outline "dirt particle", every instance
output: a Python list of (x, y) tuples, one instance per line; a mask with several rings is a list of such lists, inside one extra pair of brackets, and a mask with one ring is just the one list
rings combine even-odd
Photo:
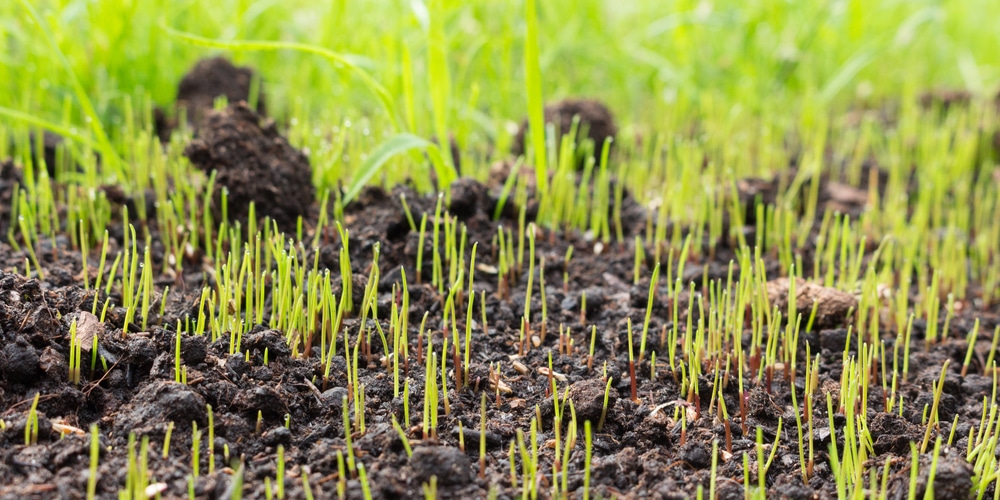
[(750, 392), (747, 404), (747, 411), (749, 416), (761, 422), (776, 423), (778, 419), (782, 414), (782, 409), (766, 391), (759, 387), (755, 387)]
[[(814, 328), (824, 328), (842, 325), (847, 319), (847, 314), (857, 306), (857, 300), (853, 295), (831, 288), (824, 287), (798, 278), (795, 285), (796, 302), (795, 307), (797, 313), (808, 320), (816, 303), (816, 314), (814, 322)], [(767, 291), (769, 300), (772, 307), (777, 306), (783, 314), (788, 310), (789, 302), (790, 280), (786, 278), (779, 278), (767, 283)]]
[[(577, 142), (579, 148), (581, 140), (587, 138), (593, 141), (594, 152), (593, 156), (599, 160), (604, 141), (608, 138), (614, 139), (617, 134), (617, 126), (611, 112), (607, 106), (601, 102), (593, 99), (567, 99), (544, 106), (544, 119), (546, 124), (553, 124), (557, 131), (558, 138), (571, 131), (574, 117), (579, 116)], [(528, 121), (524, 119), (514, 139), (511, 151), (514, 156), (519, 156), (526, 153), (526, 136), (528, 132)], [(582, 160), (577, 166), (583, 167)]]
[(188, 366), (195, 366), (205, 361), (207, 354), (207, 349), (208, 343), (206, 337), (198, 335), (182, 337), (181, 344), (181, 357), (184, 364)]
[[(182, 79), (178, 86), (177, 103), (178, 108), (186, 108), (189, 122), (197, 123), (213, 108), (215, 99), (224, 96), (230, 104), (250, 100), (251, 87), (255, 72), (250, 67), (237, 67), (224, 57), (201, 59)], [(266, 104), (262, 86), (257, 99), (257, 110), (259, 114), (266, 115)]]
[(420, 447), (415, 449), (409, 461), (418, 483), (425, 483), (430, 481), (431, 476), (437, 476), (437, 484), (449, 486), (467, 484), (473, 480), (472, 467), (469, 458), (457, 448), (444, 446), (436, 447)]
[(302, 152), (294, 148), (278, 132), (272, 120), (261, 123), (261, 117), (244, 104), (235, 104), (224, 110), (209, 112), (198, 128), (195, 139), (187, 146), (184, 153), (196, 167), (208, 173), (216, 170), (217, 174), (213, 195), (213, 211), (218, 221), (222, 216), (221, 196), (226, 192), (228, 201), (228, 218), (236, 220), (246, 221), (251, 201), (255, 204), (257, 217), (270, 216), (284, 231), (294, 230), (298, 216), (306, 216), (314, 200), (315, 190), (312, 184), (309, 160)]
[[(933, 484), (933, 497), (943, 499), (969, 498), (972, 487), (972, 465), (952, 450), (944, 451), (938, 459)], [(931, 467), (929, 461), (920, 460), (917, 498), (923, 498), (927, 488), (927, 484)]]
[(451, 184), (450, 188), (451, 192), (451, 203), (449, 207), (450, 213), (463, 220), (473, 217), (478, 212), (487, 213), (490, 209), (490, 199), (488, 195), (486, 186), (471, 178), (461, 178)]
[(3, 356), (2, 372), (8, 381), (20, 383), (31, 383), (38, 374), (40, 367), (40, 361), (39, 356), (35, 348), (30, 345), (24, 337), (19, 336), (13, 343), (8, 344), (4, 347), (2, 352)]
[(273, 388), (267, 387), (257, 387), (242, 392), (234, 399), (234, 406), (247, 413), (255, 418), (259, 410), (265, 418), (274, 419), (279, 418), (288, 413), (288, 409), (281, 397)]
[(877, 454), (894, 453), (900, 455), (904, 455), (910, 451), (909, 445), (911, 441), (915, 442), (921, 440), (921, 429), (900, 416), (892, 413), (879, 412), (874, 415), (869, 424), (869, 428), (873, 435), (877, 436), (876, 440), (872, 447)]
[(335, 387), (324, 391), (321, 395), (321, 400), (326, 406), (328, 411), (336, 415), (343, 410), (344, 397), (348, 397), (349, 394), (346, 388), (342, 387)]
[[(599, 421), (604, 405), (604, 397), (606, 385), (600, 378), (593, 378), (574, 383), (570, 387), (570, 398), (574, 404), (578, 418), (585, 421), (589, 420), (595, 423)], [(609, 391), (608, 408), (613, 408), (618, 400), (617, 391)]]
[(200, 395), (185, 385), (172, 382), (157, 381), (143, 387), (121, 411), (115, 421), (115, 428), (124, 433), (150, 434), (157, 430), (164, 430), (167, 423), (173, 421), (177, 426), (190, 428), (191, 422), (195, 421), (202, 425), (206, 422), (206, 403)]
[(711, 457), (709, 452), (703, 444), (695, 441), (690, 441), (683, 446), (680, 451), (680, 458), (690, 466), (701, 469), (710, 467), (711, 463)]
[(22, 170), (15, 166), (13, 161), (8, 159), (0, 162), (0, 229), (6, 230), (6, 226), (9, 222), (11, 209), (11, 204), (15, 186), (20, 185), (22, 178)]
[(53, 347), (47, 346), (42, 352), (39, 358), (40, 367), (50, 379), (57, 380), (64, 380), (68, 375), (68, 364), (66, 358)]
[(267, 330), (249, 334), (243, 341), (244, 349), (250, 351), (257, 356), (263, 357), (266, 349), (269, 362), (279, 359), (286, 358), (291, 355), (291, 350), (288, 346), (288, 343), (282, 334), (275, 330)]
[(283, 426), (279, 426), (265, 432), (263, 439), (264, 443), (270, 446), (275, 446), (280, 445), (289, 446), (291, 442), (291, 431), (287, 428)]

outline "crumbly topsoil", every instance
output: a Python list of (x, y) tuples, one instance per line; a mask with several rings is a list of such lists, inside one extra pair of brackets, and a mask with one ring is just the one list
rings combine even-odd
[[(579, 116), (577, 143), (579, 144), (584, 137), (592, 140), (594, 145), (594, 157), (599, 159), (606, 138), (615, 138), (617, 134), (617, 126), (610, 110), (606, 105), (596, 99), (567, 99), (544, 106), (544, 117), (545, 123), (554, 125), (560, 138), (571, 131), (574, 117)], [(526, 153), (526, 138), (529, 128), (527, 118), (522, 123), (514, 139), (510, 152), (516, 157)], [(581, 135), (585, 130), (587, 135)]]
[[(253, 78), (256, 74), (254, 70), (248, 67), (237, 67), (224, 57), (200, 59), (179, 82), (174, 108), (175, 116), (170, 116), (163, 108), (157, 107), (153, 109), (153, 129), (160, 141), (165, 143), (170, 140), (171, 135), (178, 125), (176, 113), (185, 108), (188, 124), (195, 125), (200, 122), (208, 112), (213, 111), (215, 99), (225, 97), (229, 103), (249, 102)], [(266, 115), (266, 100), (261, 80), (258, 91), (256, 111), (262, 116)]]
[(221, 217), (221, 198), (224, 189), (228, 192), (228, 216), (233, 220), (246, 220), (250, 203), (255, 202), (257, 217), (270, 216), (282, 229), (291, 230), (295, 228), (297, 218), (308, 214), (315, 196), (309, 161), (305, 154), (291, 146), (277, 130), (273, 120), (265, 120), (241, 102), (219, 111), (211, 111), (198, 126), (195, 139), (187, 146), (184, 153), (194, 165), (207, 173), (217, 171), (213, 199), (213, 209), (218, 221)]
[[(250, 98), (251, 87), (255, 72), (249, 67), (236, 66), (223, 56), (201, 60), (183, 77), (178, 87), (176, 106), (186, 108), (189, 121), (194, 124), (198, 123), (208, 111), (213, 109), (214, 101), (221, 96), (226, 97), (229, 103), (248, 102)], [(262, 115), (266, 115), (266, 101), (262, 84), (257, 99), (257, 112)]]
[[(658, 356), (655, 374), (648, 358), (638, 363), (635, 379), (638, 401), (632, 401), (626, 322), (641, 325), (647, 309), (650, 263), (633, 285), (634, 237), (646, 229), (641, 206), (623, 207), (623, 243), (602, 243), (575, 232), (537, 230), (536, 255), (547, 263), (535, 278), (529, 305), (532, 317), (540, 319), (543, 299), (549, 319), (545, 335), (538, 320), (528, 350), (519, 356), (520, 315), (527, 295), (527, 265), (502, 287), (497, 277), (497, 229), (518, 227), (517, 210), (492, 219), (499, 185), (484, 186), (465, 178), (451, 187), (450, 215), (466, 225), (469, 243), (478, 242), (474, 291), (485, 300), (486, 324), (472, 323), (472, 351), (466, 388), (448, 387), (449, 410), (441, 406), (437, 438), (422, 436), (425, 371), (415, 356), (443, 349), (442, 296), (430, 283), (432, 243), (410, 227), (399, 198), (404, 193), (415, 220), (433, 217), (436, 199), (400, 187), (389, 193), (377, 188), (366, 188), (345, 210), (355, 308), (359, 306), (375, 243), (379, 244), (382, 275), (377, 288), (378, 318), (387, 332), (394, 286), (408, 278), (411, 365), (401, 377), (409, 382), (409, 421), (404, 415), (404, 395), (395, 396), (392, 374), (382, 362), (386, 354), (376, 337), (359, 355), (358, 375), (364, 387), (366, 431), (352, 427), (352, 450), (367, 472), (373, 499), (420, 498), (423, 484), (436, 477), (439, 498), (485, 498), (492, 487), (501, 499), (522, 498), (523, 459), (516, 448), (512, 465), (508, 453), (522, 430), (530, 447), (530, 421), (538, 414), (540, 498), (549, 498), (553, 479), (553, 381), (571, 397), (577, 418), (594, 424), (591, 498), (689, 499), (710, 486), (713, 442), (719, 445), (717, 497), (744, 498), (744, 476), (759, 484), (754, 435), (761, 428), (768, 454), (783, 422), (774, 461), (763, 479), (768, 498), (836, 498), (837, 491), (828, 453), (831, 442), (843, 450), (845, 417), (838, 408), (828, 416), (825, 395), (838, 393), (844, 353), (857, 357), (860, 343), (849, 327), (853, 297), (796, 281), (795, 310), (805, 314), (818, 301), (816, 322), (791, 348), (801, 360), (818, 355), (820, 389), (812, 402), (815, 467), (809, 481), (802, 480), (791, 388), (802, 394), (802, 367), (790, 382), (778, 367), (765, 382), (748, 373), (745, 395), (740, 393), (733, 374), (719, 389), (729, 415), (710, 407), (712, 371), (698, 379), (700, 404), (685, 399), (665, 357)], [(230, 338), (182, 335), (179, 357), (187, 372), (187, 384), (175, 384), (176, 324), (197, 315), (201, 288), (217, 286), (196, 254), (175, 280), (157, 277), (149, 330), (122, 332), (125, 310), (113, 306), (100, 326), (88, 315), (96, 292), (83, 289), (81, 257), (61, 234), (53, 245), (47, 238), (38, 245), (44, 280), (0, 272), (0, 475), (0, 498), (82, 498), (87, 488), (90, 436), (74, 431), (100, 427), (97, 495), (112, 499), (125, 485), (129, 459), (128, 432), (149, 436), (149, 479), (164, 486), (163, 498), (186, 498), (192, 466), (193, 424), (201, 431), (200, 476), (190, 482), (197, 498), (229, 498), (236, 479), (230, 466), (241, 456), (245, 465), (243, 499), (265, 499), (265, 478), (276, 481), (278, 447), (285, 449), (285, 498), (304, 499), (303, 478), (307, 477), (315, 498), (335, 498), (339, 477), (337, 453), (347, 451), (342, 401), (349, 393), (343, 349), (334, 356), (326, 385), (318, 350), (293, 358), (283, 333), (259, 325), (242, 338), (241, 354), (230, 355)], [(964, 458), (971, 424), (980, 420), (983, 398), (990, 395), (993, 378), (981, 374), (999, 311), (971, 305), (955, 314), (943, 341), (925, 346), (926, 321), (914, 320), (909, 379), (899, 382), (903, 408), (885, 412), (881, 385), (871, 385), (868, 425), (873, 441), (866, 467), (888, 467), (888, 498), (908, 497), (911, 442), (921, 442), (926, 426), (921, 423), (943, 363), (951, 358), (940, 402), (940, 426), (931, 437), (950, 435), (952, 419), (959, 415), (953, 446), (943, 446), (933, 485), (939, 498), (967, 495), (972, 477)], [(217, 186), (229, 186), (229, 214), (237, 216), (235, 199), (257, 201), (257, 214), (275, 214), (288, 224), (291, 213), (314, 216), (304, 198), (313, 198), (305, 159), (245, 105), (210, 114), (188, 156), (203, 169), (220, 171)], [(676, 305), (659, 294), (652, 303), (649, 346), (662, 353), (660, 332), (674, 323), (698, 322), (702, 279), (726, 280), (735, 250), (724, 240), (715, 253), (690, 260), (682, 278), (698, 285), (680, 294)], [(79, 385), (68, 382), (69, 324), (77, 317), (79, 335), (96, 335), (109, 368), (91, 367), (87, 351)], [(318, 266), (334, 270), (333, 292), (341, 292), (339, 250), (335, 228), (314, 236), (307, 223), (305, 238), (319, 237)], [(584, 436), (578, 433), (575, 447), (562, 464), (571, 498), (581, 498), (584, 479)], [(965, 335), (980, 317), (979, 349), (966, 376), (961, 375)], [(22, 267), (26, 255), (0, 239), (0, 270)], [(38, 443), (25, 445), (25, 419), (38, 393)], [(770, 202), (767, 180), (760, 187), (738, 182), (743, 200)], [(853, 210), (863, 210), (867, 184), (857, 192), (829, 197)], [(768, 285), (779, 308), (787, 309), (789, 281), (774, 280)], [(928, 483), (930, 453), (921, 455), (915, 493), (922, 497)], [(6, 186), (20, 171), (10, 163), (0, 164), (0, 208)], [(358, 475), (348, 474), (347, 498), (365, 498)], [(777, 255), (768, 249), (760, 254), (770, 276), (776, 276)], [(427, 311), (430, 336), (420, 345), (415, 330)], [(364, 325), (352, 316), (343, 323), (353, 342)], [(414, 452), (409, 457), (391, 419), (399, 420)], [(158, 234), (152, 230), (154, 267), (161, 265)], [(480, 403), (486, 394), (486, 434), (480, 434)], [(591, 324), (596, 327), (592, 367), (587, 365)], [(882, 340), (888, 353), (895, 349), (896, 335), (888, 330)], [(172, 286), (162, 316), (156, 312), (166, 284)], [(487, 447), (484, 472), (478, 467), (480, 437)], [(572, 347), (558, 337), (560, 323), (569, 329)], [(820, 178), (820, 192), (836, 191), (830, 178)], [(208, 442), (209, 404), (212, 409), (214, 447)], [(422, 276), (414, 265), (419, 251), (425, 256)], [(172, 422), (171, 446), (164, 455), (163, 442)], [(108, 232), (123, 234), (121, 220), (114, 220)], [(454, 363), (446, 359), (449, 384), (454, 383)], [(810, 258), (799, 275), (812, 276)], [(753, 225), (746, 225), (746, 240), (754, 240)], [(749, 346), (750, 330), (744, 327), (742, 343)], [(464, 333), (465, 319), (460, 311), (457, 328)], [(743, 453), (748, 454), (750, 469), (743, 471)], [(292, 171), (303, 177), (291, 184)]]

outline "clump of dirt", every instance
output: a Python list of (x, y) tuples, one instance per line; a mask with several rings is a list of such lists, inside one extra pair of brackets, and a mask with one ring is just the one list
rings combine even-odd
[[(256, 73), (251, 67), (237, 67), (223, 57), (201, 59), (183, 77), (178, 86), (175, 107), (175, 112), (185, 108), (188, 124), (197, 125), (214, 107), (215, 100), (220, 97), (225, 97), (229, 103), (250, 102), (252, 81)], [(172, 133), (178, 126), (177, 118), (170, 117), (164, 109), (157, 107), (153, 109), (152, 124), (154, 132), (160, 141), (164, 143), (169, 142)], [(262, 82), (258, 90), (256, 111), (262, 116), (266, 116), (266, 103)]]
[[(221, 96), (226, 97), (229, 103), (248, 102), (250, 98), (252, 81), (255, 75), (254, 70), (248, 67), (238, 67), (222, 56), (201, 60), (183, 77), (178, 87), (177, 104), (178, 108), (187, 108), (188, 121), (196, 125), (213, 107), (214, 101)], [(262, 115), (266, 115), (266, 103), (262, 86), (257, 97), (257, 112)]]
[(953, 107), (960, 107), (967, 106), (972, 100), (972, 95), (968, 90), (954, 89), (937, 89), (924, 92), (920, 96), (919, 101), (922, 108), (929, 109), (939, 107), (942, 111), (946, 111)]
[(10, 217), (10, 213), (12, 209), (11, 204), (15, 188), (22, 181), (22, 171), (14, 164), (11, 159), (0, 161), (0, 231), (6, 232)]
[[(609, 108), (600, 101), (592, 99), (566, 99), (544, 106), (544, 119), (546, 124), (553, 124), (560, 139), (565, 134), (571, 132), (574, 117), (579, 116), (578, 130), (576, 139), (578, 146), (583, 139), (588, 138), (593, 141), (594, 148), (593, 156), (598, 159), (606, 138), (614, 139), (617, 134), (617, 126)], [(526, 153), (526, 138), (529, 128), (527, 118), (522, 123), (514, 139), (511, 151), (514, 156), (519, 156)], [(577, 165), (581, 167), (585, 164), (581, 160)]]
[[(857, 299), (852, 295), (833, 288), (829, 288), (798, 278), (795, 284), (796, 312), (804, 318), (809, 318), (815, 306), (816, 312), (814, 325), (818, 328), (826, 328), (841, 325), (848, 319), (848, 313), (857, 306)], [(787, 311), (789, 304), (789, 294), (792, 282), (787, 278), (779, 278), (767, 283), (768, 298), (772, 306), (777, 306), (780, 311)]]
[(246, 220), (250, 202), (255, 203), (257, 217), (269, 216), (285, 230), (294, 229), (298, 216), (306, 216), (314, 200), (315, 190), (311, 180), (311, 167), (305, 154), (291, 146), (285, 138), (279, 134), (272, 119), (262, 122), (261, 116), (240, 102), (222, 110), (209, 112), (198, 128), (195, 139), (188, 145), (184, 152), (194, 165), (206, 172), (216, 171), (217, 175), (213, 196), (213, 208), (217, 220), (221, 217), (221, 198), (224, 190), (228, 192), (228, 216), (235, 220)]
[[(50, 177), (54, 177), (57, 169), (57, 151), (59, 147), (64, 141), (63, 137), (55, 133), (48, 131), (43, 131), (41, 142), (42, 158), (45, 163), (46, 169)], [(38, 139), (37, 134), (30, 134), (30, 143), (32, 159), (35, 165), (39, 165), (39, 159), (36, 155), (38, 150)]]

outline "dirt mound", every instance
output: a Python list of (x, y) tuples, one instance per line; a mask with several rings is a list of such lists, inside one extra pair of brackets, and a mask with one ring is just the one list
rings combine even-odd
[[(58, 134), (47, 131), (42, 132), (41, 148), (47, 171), (50, 177), (54, 177), (57, 169), (57, 151), (60, 145), (64, 142), (64, 138)], [(32, 159), (37, 166), (39, 161), (36, 155), (38, 148), (37, 144), (38, 140), (37, 134), (31, 134), (30, 140)]]
[[(177, 106), (187, 108), (190, 123), (198, 123), (205, 114), (212, 110), (215, 99), (224, 95), (231, 104), (250, 100), (251, 87), (255, 72), (251, 68), (234, 66), (230, 61), (222, 57), (201, 60), (183, 77), (178, 87)], [(266, 103), (262, 87), (258, 94), (257, 112), (266, 116)]]
[(246, 220), (250, 202), (255, 203), (257, 216), (270, 216), (284, 230), (294, 229), (297, 217), (306, 215), (314, 200), (315, 190), (311, 181), (311, 170), (308, 159), (302, 152), (294, 148), (278, 132), (272, 120), (261, 122), (260, 116), (241, 102), (223, 110), (210, 112), (200, 124), (195, 139), (185, 148), (185, 154), (194, 165), (206, 172), (218, 171), (213, 196), (213, 209), (216, 219), (221, 219), (221, 199), (224, 189), (228, 191), (228, 216), (234, 220)]
[[(588, 138), (594, 142), (594, 155), (598, 160), (605, 140), (609, 138), (614, 139), (617, 133), (617, 126), (613, 116), (608, 107), (599, 101), (591, 99), (566, 99), (545, 106), (544, 111), (545, 124), (554, 124), (559, 138), (571, 131), (574, 117), (579, 115), (579, 121), (577, 139), (578, 145), (583, 139)], [(515, 137), (511, 150), (513, 155), (518, 156), (526, 153), (526, 136), (528, 132), (528, 121), (524, 119)], [(583, 167), (582, 160), (577, 166)]]
[(7, 224), (9, 223), (10, 215), (12, 209), (11, 205), (15, 188), (21, 182), (22, 176), (21, 170), (15, 166), (11, 159), (0, 161), (0, 230), (6, 231)]

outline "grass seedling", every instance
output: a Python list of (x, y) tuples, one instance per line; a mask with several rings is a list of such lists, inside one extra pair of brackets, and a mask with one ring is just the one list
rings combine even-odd
[(283, 445), (278, 445), (277, 450), (276, 476), (277, 498), (280, 499), (285, 499), (285, 494), (284, 480), (285, 472), (285, 464), (284, 449)]
[(587, 369), (588, 373), (592, 371), (593, 367), (594, 352), (595, 348), (596, 338), (596, 325), (592, 325), (591, 330), (589, 349), (587, 360)]
[(710, 482), (710, 490), (709, 499), (716, 499), (718, 466), (718, 440), (713, 440), (712, 444), (711, 459)]
[(338, 450), (336, 454), (337, 458), (338, 475), (338, 479), (336, 487), (338, 498), (343, 500), (346, 496), (347, 480), (347, 474), (344, 456), (342, 451)]
[(432, 475), (427, 483), (422, 484), (422, 491), (423, 491), (425, 500), (437, 500), (437, 475)]
[(353, 449), (351, 428), (350, 424), (348, 400), (346, 395), (342, 397), (343, 421), (345, 432), (345, 446), (347, 450), (347, 464), (348, 468), (352, 474), (356, 472), (356, 463)]
[(26, 419), (24, 442), (26, 446), (36, 444), (38, 439), (39, 427), (37, 410), (40, 394), (36, 393)]
[(573, 246), (569, 246), (564, 257), (563, 266), (563, 293), (568, 295), (569, 291), (569, 269), (570, 261), (572, 257), (574, 248)]
[(763, 444), (763, 431), (761, 427), (757, 427), (756, 442), (756, 449), (758, 468), (758, 485), (759, 491), (766, 491), (766, 486), (765, 482), (767, 473), (771, 466), (778, 450), (780, 442), (782, 423), (782, 419), (779, 417), (776, 433), (775, 441), (771, 448), (770, 453), (765, 462)]
[(640, 362), (644, 360), (647, 336), (648, 334), (654, 299), (656, 291), (656, 285), (658, 280), (660, 268), (660, 264), (658, 262), (654, 268), (651, 278), (643, 327), (640, 345), (640, 349), (639, 358)]
[(592, 461), (592, 435), (591, 422), (588, 420), (584, 422), (585, 440), (585, 452), (583, 490), (582, 494), (584, 500), (589, 500), (590, 490), (591, 471)]
[(167, 427), (165, 434), (162, 452), (162, 459), (165, 460), (168, 458), (170, 449), (170, 444), (173, 428), (174, 430), (174, 421), (169, 421)]
[(629, 362), (628, 366), (630, 379), (630, 399), (634, 402), (638, 403), (636, 374), (635, 365), (635, 361), (633, 353), (632, 328), (631, 318), (627, 318), (627, 330)]
[(968, 371), (969, 366), (971, 362), (974, 349), (978, 336), (980, 321), (977, 317), (972, 330), (967, 338), (967, 343), (968, 345), (961, 372), (961, 376), (964, 378)]
[(214, 433), (214, 417), (211, 404), (206, 405), (208, 424), (208, 471), (210, 475), (215, 473)]
[(364, 500), (372, 500), (372, 495), (370, 486), (364, 464), (359, 462), (357, 465), (358, 469), (358, 476), (361, 486)]
[(199, 458), (200, 448), (201, 431), (198, 430), (197, 423), (198, 422), (192, 421), (192, 474), (194, 478), (199, 478), (200, 462)]
[(308, 500), (313, 500), (314, 498), (308, 478), (310, 472), (309, 467), (306, 465), (302, 467), (301, 477), (302, 479), (302, 484), (305, 497)]
[(181, 363), (181, 330), (182, 329), (178, 328), (175, 337), (175, 346), (174, 367), (175, 383), (181, 383), (182, 378)]
[(408, 457), (412, 456), (412, 449), (409, 442), (405, 432), (399, 424), (394, 415), (392, 418), (392, 423), (395, 430), (399, 436), (403, 445), (405, 451)]
[(597, 425), (597, 431), (600, 432), (603, 428), (607, 413), (609, 400), (609, 396), (613, 378), (608, 376), (604, 396), (602, 410), (600, 419)]
[(930, 440), (930, 437), (933, 429), (936, 425), (938, 420), (938, 409), (948, 366), (950, 363), (950, 359), (946, 359), (942, 366), (940, 376), (934, 387), (934, 398), (929, 417), (927, 420), (927, 425), (920, 449), (922, 453), (925, 452)]
[(531, 144), (534, 148), (534, 166), (536, 177), (537, 193), (547, 193), (548, 176), (547, 157), (545, 142), (545, 126), (543, 109), (542, 82), (538, 36), (539, 32), (535, 0), (527, 0), (525, 4), (526, 36), (524, 65), (525, 63), (525, 80)]
[(479, 478), (485, 478), (486, 460), (486, 394), (484, 391), (481, 396), (481, 408), (480, 406), (481, 414), (480, 433), (479, 452)]
[(77, 337), (77, 321), (73, 320), (70, 326), (70, 348), (68, 365), (69, 365), (69, 382), (75, 385), (80, 385), (81, 360), (82, 348), (80, 341)]
[(96, 495), (97, 479), (100, 450), (99, 436), (97, 424), (92, 424), (90, 428), (91, 437), (90, 452), (90, 461), (87, 488), (87, 500), (93, 500)]

